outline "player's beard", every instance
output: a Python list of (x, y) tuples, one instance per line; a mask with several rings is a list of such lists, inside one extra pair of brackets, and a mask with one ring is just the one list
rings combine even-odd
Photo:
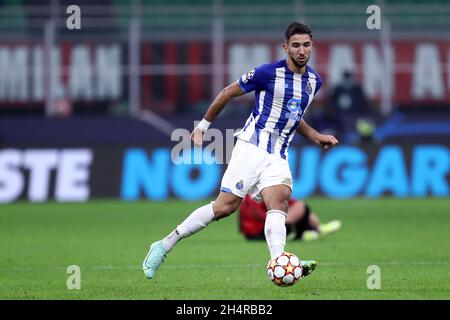
[(306, 60), (303, 64), (302, 64), (295, 59), (291, 56), (289, 56), (289, 57), (293, 63), (293, 64), (299, 68), (303, 68), (308, 63), (309, 59), (309, 56)]

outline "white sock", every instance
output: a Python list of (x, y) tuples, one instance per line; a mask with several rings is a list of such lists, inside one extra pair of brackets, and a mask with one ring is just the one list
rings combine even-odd
[(205, 227), (213, 220), (215, 214), (213, 213), (212, 202), (208, 204), (197, 209), (193, 212), (173, 231), (167, 236), (163, 239), (163, 243), (166, 250), (170, 251), (178, 241), (191, 235), (199, 231)]
[(286, 231), (285, 222), (287, 214), (285, 212), (278, 210), (268, 210), (266, 218), (264, 231), (265, 233), (265, 237), (269, 248), (270, 254), (272, 259), (284, 252), (285, 245), (286, 241)]

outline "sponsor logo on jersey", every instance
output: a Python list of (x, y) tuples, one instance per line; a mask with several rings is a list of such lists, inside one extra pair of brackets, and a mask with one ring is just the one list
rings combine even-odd
[(285, 114), (286, 118), (291, 119), (295, 121), (299, 121), (302, 115), (301, 104), (301, 100), (296, 98), (293, 98), (288, 101), (287, 106), (290, 112), (289, 112)]

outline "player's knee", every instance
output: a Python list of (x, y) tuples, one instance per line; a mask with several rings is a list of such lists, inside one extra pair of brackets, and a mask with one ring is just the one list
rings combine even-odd
[(267, 206), (268, 211), (271, 210), (279, 210), (287, 213), (288, 212), (289, 202), (288, 200), (280, 200), (276, 201), (271, 201)]

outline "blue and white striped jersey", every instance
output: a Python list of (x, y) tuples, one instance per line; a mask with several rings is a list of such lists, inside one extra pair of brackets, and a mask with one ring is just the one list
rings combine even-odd
[(323, 84), (321, 78), (311, 67), (307, 66), (306, 71), (302, 74), (293, 73), (288, 67), (285, 59), (271, 63), (263, 65), (243, 75), (239, 78), (238, 82), (242, 90), (247, 93), (255, 90), (255, 105), (242, 130), (235, 135), (240, 139), (252, 143), (272, 154), (275, 154), (286, 160), (288, 148), (302, 117), (313, 98)]

